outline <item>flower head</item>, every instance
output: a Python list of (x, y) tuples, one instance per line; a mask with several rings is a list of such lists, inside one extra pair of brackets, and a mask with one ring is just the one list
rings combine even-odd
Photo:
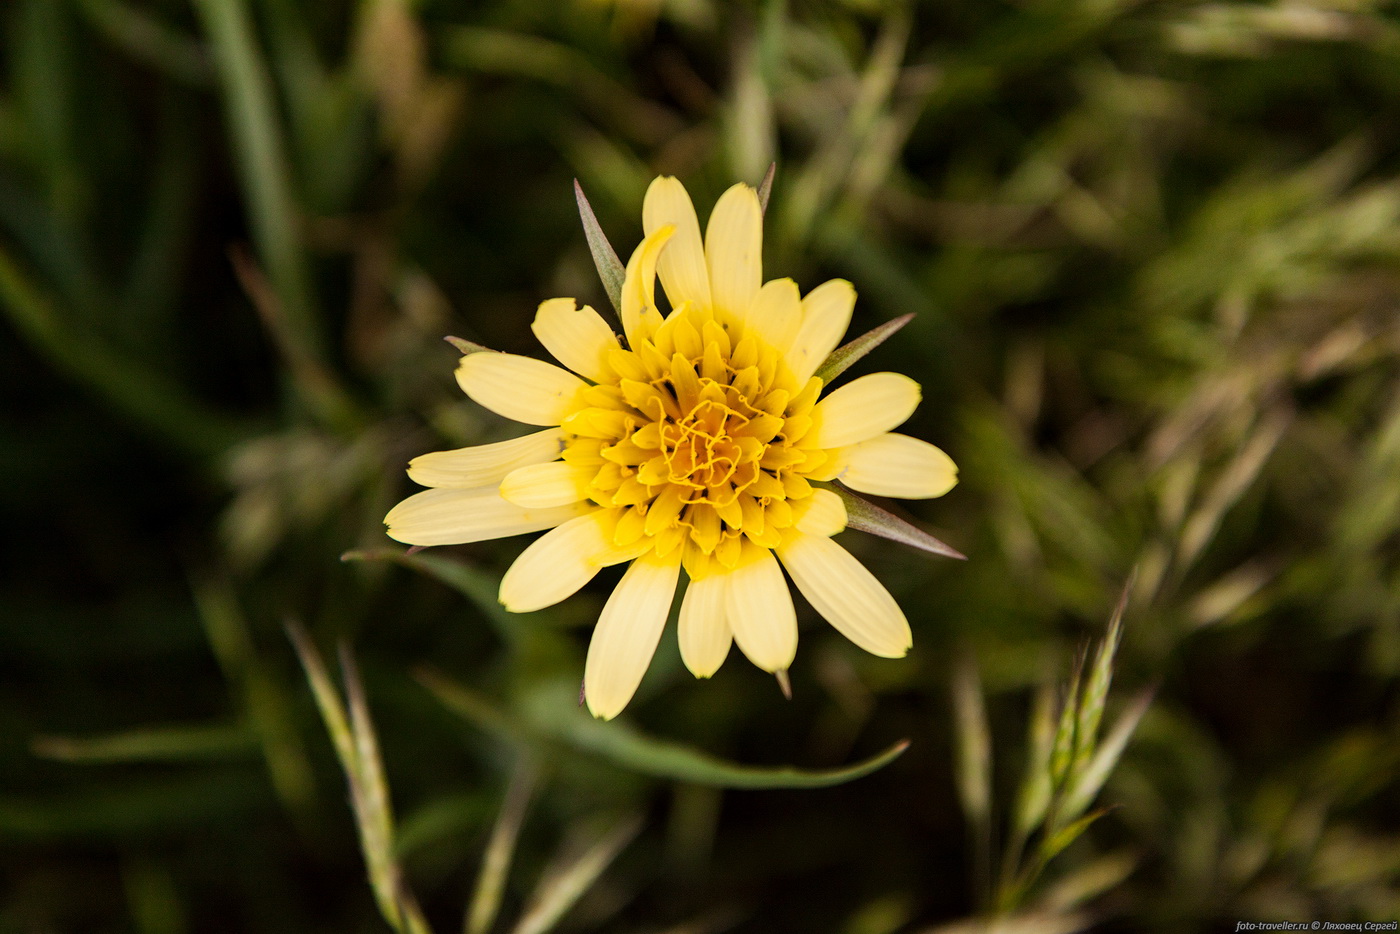
[[(603, 608), (589, 648), (585, 672), (586, 699), (594, 715), (611, 719), (631, 700), (659, 641), (683, 568), (689, 580), (680, 611), (678, 636), (683, 661), (698, 678), (714, 674), (734, 641), (752, 662), (771, 673), (787, 670), (797, 646), (796, 612), (779, 561), (817, 611), (860, 647), (879, 656), (902, 657), (912, 645), (909, 624), (895, 601), (869, 571), (831, 538), (847, 525), (841, 497), (812, 483), (839, 479), (854, 490), (910, 498), (941, 496), (956, 483), (956, 467), (932, 444), (893, 432), (916, 408), (921, 394), (915, 381), (895, 373), (866, 374), (822, 397), (823, 380), (814, 375), (848, 328), (856, 295), (850, 283), (833, 279), (802, 296), (790, 278), (761, 282), (762, 210), (754, 188), (735, 184), (716, 203), (703, 240), (691, 200), (676, 178), (655, 179), (643, 203), (644, 238), (627, 264), (620, 303), (625, 345), (593, 309), (565, 297), (540, 304), (532, 329), (543, 345), (566, 369), (532, 358), (488, 351), (464, 355), (456, 376), (467, 396), (502, 416), (546, 429), (511, 441), (425, 455), (410, 463), (409, 477), (430, 489), (401, 502), (386, 517), (390, 537), (415, 545), (456, 544), (551, 529), (522, 552), (501, 581), (500, 600), (512, 612), (539, 610), (574, 594), (604, 566), (632, 562)], [(655, 300), (658, 276), (671, 310), (664, 317)]]

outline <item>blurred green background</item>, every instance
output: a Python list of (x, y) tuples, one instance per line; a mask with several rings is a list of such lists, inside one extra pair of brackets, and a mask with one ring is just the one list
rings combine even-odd
[[(381, 907), (417, 903), (431, 929), (466, 930), (881, 933), (976, 929), (996, 911), (1004, 932), (1234, 930), (1235, 920), (1385, 921), (1400, 914), (1400, 21), (1396, 4), (1377, 0), (943, 0), (923, 3), (516, 0), (9, 0), (0, 7), (0, 495), (5, 517), (0, 608), (0, 932), (368, 932), (388, 930), (367, 877), (345, 779), (284, 626), (298, 622), (331, 664), (342, 642), (358, 661), (397, 818), (393, 841), (367, 839)], [(566, 294), (605, 308), (573, 199), (575, 176), (624, 257), (640, 238), (640, 198), (655, 173), (680, 175), (702, 211), (735, 179), (756, 183), (777, 162), (765, 233), (765, 276), (851, 279), (860, 293), (853, 334), (910, 311), (918, 317), (853, 371), (902, 370), (924, 384), (924, 403), (906, 430), (946, 448), (963, 480), (946, 498), (899, 507), (970, 558), (938, 560), (853, 531), (841, 539), (887, 583), (911, 617), (916, 648), (899, 662), (863, 656), (805, 608), (791, 702), (737, 653), (709, 683), (688, 676), (670, 635), (625, 717), (603, 728), (574, 705), (588, 631), (617, 571), (554, 610), (513, 619), (494, 609), (494, 585), (524, 540), (433, 550), (410, 560), (382, 534), (381, 516), (411, 489), (402, 468), (417, 453), (504, 438), (509, 426), (459, 395), (445, 333), (540, 356), (528, 327), (538, 301)], [(1103, 727), (1125, 752), (1101, 758), (1097, 806), (1115, 806), (1073, 841), (1017, 817), (1048, 775), (1039, 754), (1074, 671), (1135, 569)], [(825, 788), (733, 788), (824, 781), (906, 737), (909, 751), (870, 775)], [(1083, 690), (1088, 721), (1102, 708), (1107, 659)]]

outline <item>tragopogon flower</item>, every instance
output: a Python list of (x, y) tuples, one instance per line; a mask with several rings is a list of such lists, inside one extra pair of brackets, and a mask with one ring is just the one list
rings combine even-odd
[[(551, 529), (521, 553), (501, 581), (500, 600), (509, 611), (527, 612), (553, 605), (581, 589), (603, 566), (632, 562), (604, 606), (589, 646), (583, 683), (593, 715), (611, 719), (627, 705), (655, 654), (683, 567), (688, 579), (677, 632), (682, 659), (696, 677), (709, 677), (721, 666), (733, 641), (760, 669), (783, 673), (794, 659), (798, 636), (794, 606), (779, 561), (814, 608), (855, 644), (877, 656), (902, 657), (912, 645), (910, 626), (894, 599), (869, 571), (831, 538), (847, 525), (840, 496), (812, 483), (837, 479), (854, 490), (910, 498), (939, 497), (956, 483), (956, 466), (939, 448), (891, 430), (909, 418), (920, 400), (920, 387), (907, 376), (886, 372), (861, 376), (821, 398), (824, 382), (813, 374), (845, 334), (856, 297), (850, 282), (832, 279), (801, 297), (793, 280), (761, 278), (762, 210), (754, 189), (739, 183), (723, 194), (712, 212), (703, 241), (691, 199), (676, 178), (655, 179), (643, 205), (644, 238), (627, 265), (620, 303), (625, 345), (595, 310), (564, 297), (540, 304), (532, 329), (543, 345), (565, 368), (519, 355), (481, 351), (464, 356), (455, 375), (468, 397), (506, 418), (546, 429), (511, 441), (425, 455), (412, 461), (408, 476), (428, 489), (401, 502), (386, 517), (390, 537), (415, 545), (459, 544)], [(654, 296), (658, 274), (671, 310), (663, 316)]]

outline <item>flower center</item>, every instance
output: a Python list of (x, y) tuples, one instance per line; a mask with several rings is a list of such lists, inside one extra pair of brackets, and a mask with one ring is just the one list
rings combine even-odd
[(826, 458), (822, 452), (801, 445), (821, 381), (796, 392), (775, 350), (748, 337), (735, 344), (715, 327), (704, 328), (708, 343), (673, 338), (678, 330), (698, 334), (705, 322), (693, 327), (685, 314), (669, 319), (652, 339), (614, 353), (611, 363), (618, 376), (616, 384), (596, 386), (584, 395), (582, 407), (564, 422), (565, 429), (578, 435), (567, 442), (563, 459), (595, 473), (588, 494), (599, 505), (616, 511), (615, 544), (624, 548), (647, 540), (662, 554), (684, 545), (687, 568), (701, 574), (710, 559), (733, 568), (744, 537), (763, 547), (774, 547), (794, 520), (790, 501), (807, 498), (812, 490), (803, 476)]
[(701, 379), (701, 398), (682, 419), (666, 422), (660, 426), (661, 456), (668, 468), (668, 480), (686, 489), (681, 498), (688, 504), (706, 502), (716, 505), (731, 503), (739, 493), (752, 485), (759, 472), (759, 462), (768, 445), (752, 435), (754, 416), (741, 410), (754, 411), (743, 401), (738, 399), (738, 407), (730, 406), (725, 388), (711, 380)]

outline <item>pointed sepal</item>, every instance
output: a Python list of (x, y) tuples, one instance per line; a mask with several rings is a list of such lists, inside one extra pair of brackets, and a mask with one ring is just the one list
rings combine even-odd
[(909, 313), (882, 324), (833, 351), (817, 370), (815, 375), (823, 380), (823, 385), (828, 385), (839, 375), (894, 334), (913, 319), (914, 313)]
[(621, 314), (621, 297), (625, 274), (625, 267), (604, 233), (579, 182), (575, 178), (574, 185), (576, 198), (582, 223), (589, 248), (597, 270), (609, 298), (617, 313)]
[(770, 197), (776, 170), (776, 162), (772, 162), (757, 190), (757, 195), (762, 212), (766, 215), (766, 210)]
[(453, 336), (448, 335), (442, 338), (465, 356), (476, 353), (485, 352), (491, 352), (491, 348), (485, 346), (477, 343)]
[(962, 560), (967, 557), (950, 546), (899, 517), (869, 502), (846, 488), (834, 484), (830, 487), (842, 499), (847, 515), (847, 527), (877, 535), (934, 554)]

